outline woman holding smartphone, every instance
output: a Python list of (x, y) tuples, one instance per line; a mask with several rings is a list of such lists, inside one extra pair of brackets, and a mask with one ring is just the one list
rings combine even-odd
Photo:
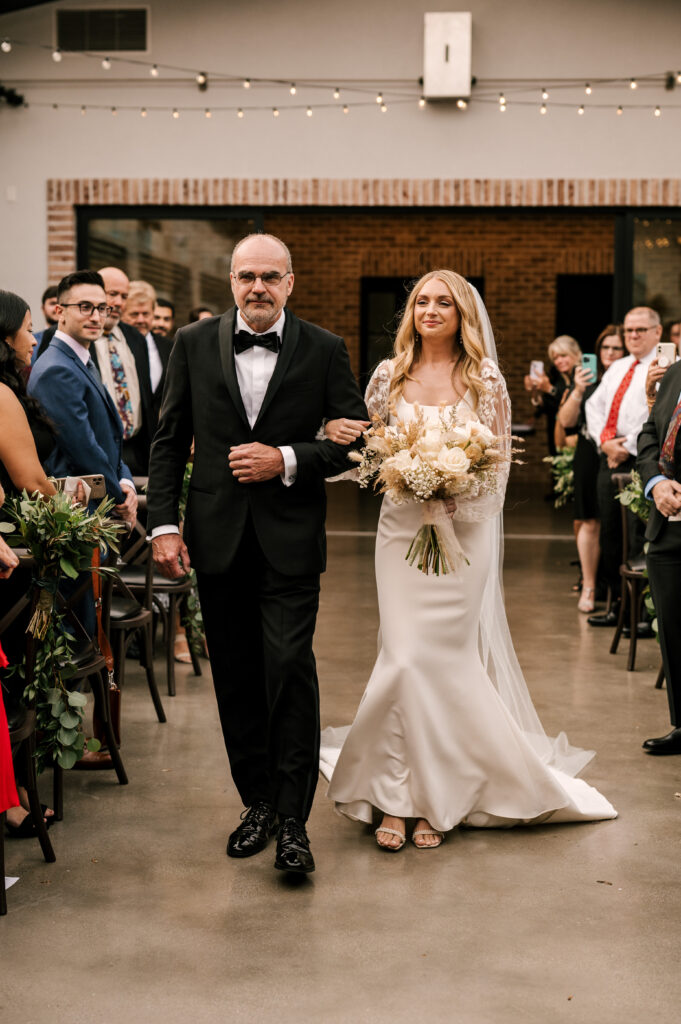
[(549, 453), (555, 456), (556, 450), (554, 435), (557, 412), (566, 389), (570, 386), (574, 369), (580, 362), (582, 354), (578, 341), (570, 336), (562, 335), (555, 338), (548, 347), (548, 354), (551, 364), (548, 376), (543, 370), (543, 364), (533, 361), (530, 374), (526, 375), (524, 379), (525, 388), (530, 394), (530, 400), (535, 409), (535, 416), (546, 415), (547, 441)]
[(596, 579), (600, 554), (599, 538), (600, 528), (596, 489), (599, 461), (597, 449), (586, 433), (585, 403), (597, 386), (601, 375), (611, 364), (625, 354), (622, 326), (610, 324), (597, 337), (594, 355), (588, 354), (582, 357), (582, 364), (575, 369), (572, 384), (566, 391), (558, 413), (558, 422), (567, 435), (576, 434), (577, 438), (573, 465), (574, 477), (574, 528), (582, 575), (582, 587), (578, 605), (579, 611), (588, 614), (594, 612)]

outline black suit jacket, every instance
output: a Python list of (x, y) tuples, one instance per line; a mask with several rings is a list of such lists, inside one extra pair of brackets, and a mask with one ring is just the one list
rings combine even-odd
[[(639, 435), (638, 446), (637, 468), (645, 488), (651, 478), (660, 475), (659, 460), (660, 454), (673, 412), (678, 402), (681, 391), (681, 360), (669, 368), (662, 379), (655, 404)], [(646, 538), (652, 541), (657, 540), (667, 521), (666, 517), (661, 514), (653, 502), (646, 531)], [(681, 483), (681, 430), (675, 445), (675, 479)]]
[(173, 343), (172, 339), (152, 332), (152, 337), (157, 349), (161, 362), (163, 372), (155, 391), (153, 391), (153, 403), (155, 420), (154, 429), (158, 422), (169, 359)]
[[(178, 522), (178, 505), (186, 462), (194, 437), (195, 453), (183, 532), (195, 567), (205, 573), (226, 572), (239, 545), (249, 512), (261, 547), (270, 564), (284, 575), (317, 574), (325, 569), (325, 478), (347, 469), (347, 447), (315, 439), (324, 418), (368, 418), (342, 339), (287, 312), (281, 350), (254, 428), (249, 427), (237, 380), (233, 349), (235, 307), (222, 315), (185, 326), (177, 332), (170, 359), (158, 430), (152, 447), (148, 500), (148, 529)], [(273, 446), (292, 445), (297, 461), (296, 481), (287, 488), (278, 477), (258, 484), (238, 484), (228, 466), (229, 447), (254, 441)]]

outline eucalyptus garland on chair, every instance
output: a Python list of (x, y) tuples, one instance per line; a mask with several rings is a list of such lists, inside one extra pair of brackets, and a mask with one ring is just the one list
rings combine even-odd
[[(196, 656), (204, 654), (205, 636), (201, 608), (198, 593), (198, 589), (195, 571), (192, 568), (189, 574), (192, 584), (192, 588), (185, 601), (181, 620), (187, 637), (187, 641)], [(184, 520), (193, 466), (193, 461), (186, 464), (179, 506), (179, 517), (181, 522)]]
[[(631, 473), (631, 481), (616, 496), (617, 500), (639, 518), (643, 523), (647, 523), (650, 515), (651, 503), (645, 496), (642, 479), (634, 469)], [(649, 583), (642, 592), (645, 607), (651, 619), (651, 626), (659, 643), (658, 625), (655, 607)], [(643, 567), (644, 576), (648, 577), (647, 568)]]
[(556, 455), (544, 457), (542, 461), (550, 464), (553, 478), (553, 488), (555, 496), (554, 505), (557, 509), (563, 506), (574, 497), (574, 471), (573, 467), (575, 447), (564, 447), (557, 449)]
[[(94, 548), (118, 550), (117, 537), (123, 525), (108, 518), (115, 501), (105, 498), (93, 512), (73, 502), (63, 491), (47, 498), (37, 494), (30, 497), (24, 491), (21, 497), (9, 502), (3, 511), (15, 522), (1, 522), (0, 527), (10, 545), (26, 547), (34, 560), (32, 587), (38, 596), (27, 631), (33, 638), (34, 650), (33, 670), (24, 692), (24, 698), (35, 703), (38, 730), (41, 735), (36, 753), (38, 772), (55, 762), (65, 769), (71, 768), (83, 754), (85, 741), (82, 725), (87, 699), (81, 692), (69, 691), (65, 684), (71, 674), (72, 640), (65, 627), (64, 616), (56, 609), (56, 597), (60, 579), (76, 579), (80, 573), (91, 570), (92, 554)], [(26, 661), (12, 670), (26, 681)], [(90, 751), (100, 748), (97, 740), (88, 740)], [(116, 572), (105, 568), (94, 570), (103, 574)]]

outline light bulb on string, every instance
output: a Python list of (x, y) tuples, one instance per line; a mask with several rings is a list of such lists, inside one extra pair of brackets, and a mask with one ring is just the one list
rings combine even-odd
[(546, 104), (542, 104), (540, 108), (540, 113), (544, 116), (547, 112), (547, 108)]
[(376, 103), (379, 105), (383, 104), (383, 97), (382, 93), (379, 92), (376, 97)]
[(630, 89), (635, 91), (638, 87), (638, 83), (633, 77), (630, 81)]
[(578, 115), (580, 115), (580, 116), (584, 114), (585, 110), (584, 106), (581, 106), (581, 104), (577, 111)]
[(344, 105), (342, 109), (344, 115), (349, 113), (349, 107), (346, 105)]
[(621, 116), (623, 113), (623, 108), (620, 104), (618, 107), (616, 112), (618, 116)]
[(499, 99), (498, 101), (500, 106), (505, 106), (506, 104), (506, 99), (504, 93), (500, 93), (499, 95)]
[(383, 113), (387, 112), (387, 105), (383, 103), (380, 107), (380, 111)]
[(506, 112), (507, 108), (505, 101), (504, 103), (500, 103), (499, 107), (499, 111), (503, 113)]
[(104, 70), (110, 70), (112, 65), (109, 57), (106, 57), (102, 60), (101, 65)]
[(337, 88), (335, 88), (333, 93), (333, 97), (336, 101), (340, 98), (340, 90)]
[(173, 118), (177, 120), (180, 116), (179, 110), (177, 108), (173, 108), (172, 115)]
[(418, 104), (419, 108), (423, 109), (426, 105), (426, 101), (425, 97), (421, 96), (419, 99)]
[(56, 63), (62, 62), (62, 54), (61, 50), (57, 48), (52, 53), (52, 60)]
[(456, 105), (458, 109), (463, 110), (467, 109), (468, 104), (466, 100), (462, 98), (461, 98), (456, 101)]
[(81, 116), (87, 115), (86, 114), (87, 109), (85, 105), (84, 104), (82, 107), (81, 105), (81, 112), (80, 110)]
[(244, 115), (244, 113), (243, 109), (239, 108), (237, 111), (237, 116), (239, 119), (243, 119)]
[(142, 118), (146, 118), (147, 116), (147, 112), (146, 108), (142, 108), (140, 111), (140, 115)]
[(56, 111), (57, 109), (58, 111), (58, 104), (54, 103), (52, 105), (52, 109)]
[(198, 72), (195, 78), (197, 85), (202, 86), (207, 85), (207, 76), (205, 72)]
[(291, 83), (289, 90), (290, 95), (296, 95), (297, 89), (295, 83)]
[(243, 88), (246, 89), (250, 89), (251, 85), (251, 81), (248, 78), (243, 80)]
[(312, 108), (308, 106), (306, 112), (307, 117), (311, 117), (313, 116), (313, 112)]
[(678, 71), (676, 75), (676, 83), (680, 85), (681, 85), (681, 71)]
[(277, 108), (273, 108), (272, 113), (275, 118), (279, 117), (279, 111)]
[(115, 106), (111, 108), (111, 115), (114, 117), (116, 117), (118, 113), (117, 109)]
[(152, 77), (158, 77), (159, 75), (159, 70), (157, 65), (153, 64), (149, 72)]
[(10, 53), (12, 49), (12, 45), (9, 39), (3, 39), (2, 43), (0, 43), (0, 49), (5, 53)]
[(589, 97), (592, 93), (592, 88), (591, 86), (588, 82), (585, 86), (585, 94)]
[(654, 116), (658, 118), (661, 117), (661, 113), (662, 113), (660, 106), (656, 106), (654, 112)]
[(542, 89), (541, 97), (543, 101), (547, 101), (549, 97), (549, 93), (546, 88)]
[(212, 111), (208, 108), (206, 108), (204, 112), (204, 116), (207, 120), (208, 119), (212, 118)]

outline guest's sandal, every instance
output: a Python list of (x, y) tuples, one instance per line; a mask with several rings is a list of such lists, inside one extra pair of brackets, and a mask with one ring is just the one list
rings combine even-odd
[[(444, 839), (444, 833), (438, 830), (432, 829), (416, 829), (412, 834), (412, 842), (417, 849), (435, 849), (440, 846)], [(432, 844), (425, 844), (416, 842), (416, 837), (426, 835), (439, 837), (439, 842)]]
[[(374, 831), (377, 838), (377, 843), (378, 847), (389, 852), (396, 852), (402, 849), (406, 842), (406, 835), (400, 831), (387, 827), (379, 827)], [(401, 840), (399, 845), (394, 846), (386, 845), (378, 841), (378, 837), (379, 833), (384, 833), (398, 837)]]

